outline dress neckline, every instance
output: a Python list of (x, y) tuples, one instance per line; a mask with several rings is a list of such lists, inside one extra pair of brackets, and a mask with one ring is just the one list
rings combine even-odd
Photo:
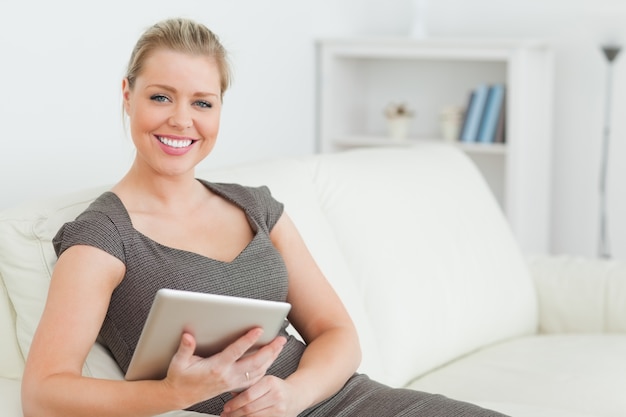
[(196, 179), (209, 190), (230, 202), (243, 211), (253, 232), (253, 237), (243, 249), (230, 261), (226, 261), (207, 256), (194, 251), (172, 247), (161, 243), (151, 238), (135, 228), (129, 213), (120, 197), (112, 191), (105, 191), (104, 194), (112, 197), (116, 203), (121, 208), (125, 218), (129, 225), (132, 231), (143, 239), (165, 250), (172, 252), (176, 252), (194, 255), (209, 261), (227, 265), (234, 263), (244, 255), (255, 241), (259, 235), (260, 228), (256, 220), (252, 217), (247, 209), (234, 199), (225, 194), (211, 183), (205, 180)]

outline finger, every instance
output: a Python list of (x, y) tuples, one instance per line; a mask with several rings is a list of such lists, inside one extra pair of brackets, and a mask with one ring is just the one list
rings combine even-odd
[(271, 390), (271, 386), (269, 383), (269, 379), (266, 378), (234, 397), (224, 404), (224, 413), (232, 413), (232, 415), (253, 415), (258, 412), (273, 406), (274, 402), (269, 394)]
[(226, 356), (231, 362), (235, 362), (245, 354), (258, 340), (261, 336), (264, 331), (260, 328), (254, 328), (228, 346), (222, 351), (222, 355)]
[(174, 356), (174, 359), (179, 360), (183, 360), (191, 358), (195, 352), (196, 344), (195, 338), (189, 333), (183, 333), (177, 351)]
[(282, 350), (287, 340), (284, 336), (277, 336), (273, 341), (266, 345), (262, 347), (251, 355), (250, 356), (254, 357), (253, 363), (260, 367), (268, 363), (268, 367), (274, 362)]
[(245, 414), (251, 413), (256, 410), (259, 404), (258, 403), (254, 404), (252, 403), (258, 402), (259, 398), (264, 396), (267, 392), (264, 388), (261, 383), (259, 383), (248, 388), (247, 390), (239, 392), (238, 395), (232, 398), (224, 404), (223, 409), (224, 413), (231, 413), (234, 415)]

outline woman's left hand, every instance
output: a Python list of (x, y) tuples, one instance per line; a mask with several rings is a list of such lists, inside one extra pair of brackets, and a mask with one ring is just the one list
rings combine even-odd
[(242, 417), (246, 416), (261, 417), (294, 417), (302, 411), (298, 409), (295, 400), (299, 397), (288, 382), (274, 376), (266, 375), (261, 380), (244, 391), (235, 395), (233, 398), (224, 405), (224, 410), (220, 417)]

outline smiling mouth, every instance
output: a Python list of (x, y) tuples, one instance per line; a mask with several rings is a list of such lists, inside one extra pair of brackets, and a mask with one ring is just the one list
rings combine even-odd
[(170, 147), (175, 148), (183, 148), (187, 147), (191, 145), (195, 142), (195, 140), (187, 139), (174, 139), (166, 137), (158, 136), (155, 137), (163, 144)]

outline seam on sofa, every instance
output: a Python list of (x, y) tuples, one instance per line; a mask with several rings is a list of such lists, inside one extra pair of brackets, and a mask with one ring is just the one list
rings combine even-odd
[[(35, 221), (31, 226), (31, 233), (36, 239), (38, 246), (38, 250), (40, 258), (40, 262), (42, 263), (43, 267), (47, 273), (48, 277), (48, 281), (49, 283), (51, 278), (53, 269), (51, 269), (49, 264), (46, 262), (46, 258), (44, 245), (44, 241), (41, 236), (39, 236), (35, 230), (35, 226), (43, 219), (39, 218), (36, 223)], [(45, 241), (51, 245), (53, 243)], [(56, 258), (55, 261), (56, 264)]]

